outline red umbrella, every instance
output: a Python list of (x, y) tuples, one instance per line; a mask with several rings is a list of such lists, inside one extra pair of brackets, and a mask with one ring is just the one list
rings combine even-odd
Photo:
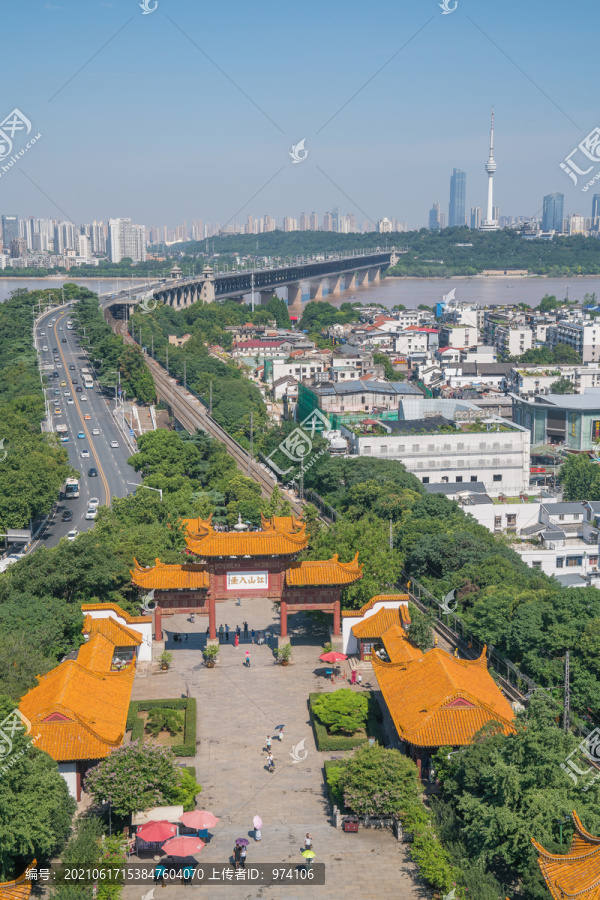
[(202, 830), (214, 827), (218, 823), (219, 819), (210, 812), (203, 810), (195, 810), (193, 811), (184, 813), (179, 819), (185, 826), (198, 830)]
[(177, 826), (165, 820), (150, 822), (139, 827), (136, 834), (136, 837), (146, 842), (162, 842), (174, 837), (177, 835)]
[(334, 663), (348, 659), (346, 655), (333, 650), (332, 652), (325, 653), (320, 656), (319, 659), (326, 662)]
[(162, 845), (162, 849), (170, 855), (184, 858), (192, 855), (203, 849), (206, 843), (194, 836), (180, 836), (168, 840)]

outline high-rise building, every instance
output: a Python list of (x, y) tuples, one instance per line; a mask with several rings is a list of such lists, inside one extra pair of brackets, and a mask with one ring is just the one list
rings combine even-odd
[(309, 230), (309, 218), (306, 213), (302, 212), (300, 219), (299, 227), (301, 231)]
[(562, 232), (563, 225), (564, 205), (564, 196), (562, 193), (554, 192), (543, 197), (543, 215), (542, 228), (543, 232)]
[(440, 230), (441, 230), (445, 229), (446, 225), (446, 217), (445, 213), (440, 213)]
[(475, 230), (479, 230), (482, 222), (482, 209), (479, 207), (472, 207), (471, 210), (471, 229)]
[(350, 214), (346, 217), (348, 225), (348, 231), (352, 233), (356, 233), (358, 229), (357, 226), (356, 218), (354, 214)]
[(384, 217), (378, 221), (378, 231), (381, 233), (392, 233), (392, 222), (388, 217)]
[(461, 170), (455, 168), (451, 177), (450, 184), (450, 192), (449, 215), (448, 221), (449, 227), (458, 226), (464, 226), (466, 223), (465, 209), (466, 199), (466, 173)]
[(436, 231), (440, 231), (440, 203), (434, 202), (432, 207), (429, 213), (429, 230)]
[(110, 262), (117, 263), (124, 258), (131, 258), (134, 263), (146, 261), (145, 226), (133, 224), (129, 218), (109, 219), (108, 225), (109, 229), (108, 248)]
[(331, 215), (331, 219), (332, 223), (331, 230), (335, 232), (340, 232), (339, 214), (339, 210), (336, 206), (332, 211)]
[(574, 214), (567, 217), (567, 229), (569, 235), (578, 234), (585, 234), (586, 230), (586, 221), (585, 217), (575, 214)]
[(2, 215), (2, 242), (5, 249), (10, 250), (11, 243), (19, 238), (19, 220), (17, 215)]
[(500, 218), (499, 207), (494, 205), (493, 210), (493, 220), (498, 223)]
[(495, 208), (493, 204), (493, 180), (497, 167), (493, 154), (494, 132), (494, 111), (492, 108), (490, 139), (490, 151), (488, 161), (486, 164), (486, 171), (488, 175), (488, 191), (486, 217), (485, 221), (481, 224), (481, 230), (486, 231), (495, 231), (499, 228), (497, 219), (494, 216)]
[(16, 259), (25, 257), (27, 254), (27, 243), (26, 238), (18, 237), (11, 241), (10, 248), (10, 254), (11, 258)]
[(323, 217), (322, 231), (328, 232), (333, 230), (332, 221), (332, 215), (327, 210)]
[(597, 222), (600, 218), (600, 194), (594, 194), (592, 202), (592, 218), (593, 222)]
[(309, 227), (311, 231), (317, 231), (318, 229), (318, 219), (317, 214), (313, 211), (310, 216), (310, 223)]
[(89, 238), (84, 234), (80, 234), (77, 239), (77, 257), (88, 260), (91, 258), (91, 242)]
[(298, 230), (298, 225), (297, 220), (291, 217), (285, 217), (283, 221), (283, 232), (289, 232)]

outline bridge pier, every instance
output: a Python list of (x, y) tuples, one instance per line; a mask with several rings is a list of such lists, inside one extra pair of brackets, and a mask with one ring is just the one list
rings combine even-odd
[(319, 301), (323, 299), (323, 279), (321, 279), (317, 282), (311, 281), (310, 284), (310, 299)]
[(355, 286), (356, 278), (356, 272), (346, 274), (344, 279), (345, 283), (345, 290), (350, 290)]
[(329, 295), (339, 295), (341, 292), (341, 281), (344, 276), (340, 275), (336, 275), (328, 277), (329, 289)]
[(369, 269), (363, 269), (356, 273), (357, 284), (360, 286), (368, 286), (369, 282)]
[(268, 290), (264, 291), (260, 291), (260, 301), (261, 305), (267, 305), (271, 299), (275, 294), (275, 290)]
[(381, 271), (379, 267), (375, 267), (370, 270), (370, 282), (375, 283), (375, 284), (380, 282), (380, 273)]
[(302, 314), (301, 289), (301, 284), (299, 282), (287, 285), (287, 297), (288, 313), (297, 317), (300, 318)]

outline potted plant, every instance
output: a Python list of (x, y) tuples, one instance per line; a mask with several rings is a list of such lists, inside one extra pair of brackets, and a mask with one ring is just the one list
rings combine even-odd
[(203, 651), (203, 656), (205, 660), (206, 667), (211, 668), (215, 667), (216, 662), (221, 648), (217, 645), (208, 645)]
[(276, 652), (277, 658), (282, 666), (288, 666), (291, 656), (291, 645), (292, 644), (288, 643), (283, 646), (277, 649)]
[(159, 658), (160, 666), (162, 670), (168, 670), (171, 662), (172, 662), (173, 656), (169, 651), (164, 651)]

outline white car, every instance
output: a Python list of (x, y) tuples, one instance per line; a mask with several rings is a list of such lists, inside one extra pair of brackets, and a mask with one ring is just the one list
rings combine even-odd
[(48, 347), (47, 346), (43, 346), (42, 349), (45, 353), (46, 352), (48, 351)]
[(94, 428), (92, 431), (92, 435), (94, 436), (98, 436), (100, 435), (100, 431), (98, 428)]
[(98, 508), (100, 502), (98, 498), (94, 497), (89, 500), (88, 505), (89, 509), (97, 509), (97, 506)]
[(72, 529), (74, 530), (69, 531), (67, 535), (67, 540), (71, 541), (71, 542), (75, 540), (79, 534), (79, 531), (76, 529)]
[(81, 402), (87, 401), (87, 399), (88, 399), (86, 395), (81, 395), (79, 399), (80, 399)]
[(86, 513), (85, 518), (87, 520), (93, 520), (96, 518), (97, 514), (97, 509), (93, 508), (89, 508)]
[(84, 458), (89, 458), (90, 456), (89, 450), (85, 449), (84, 448), (81, 452), (81, 457)]
[(119, 447), (119, 445), (118, 441), (114, 440), (112, 442), (111, 440), (110, 447), (113, 449), (115, 449)]
[(40, 334), (40, 336), (46, 336), (46, 332), (45, 331), (41, 331)]
[(67, 400), (67, 404), (70, 405), (74, 405), (74, 400), (72, 398), (68, 398)]
[(70, 391), (64, 391), (64, 396), (68, 397), (72, 396), (71, 395)]

